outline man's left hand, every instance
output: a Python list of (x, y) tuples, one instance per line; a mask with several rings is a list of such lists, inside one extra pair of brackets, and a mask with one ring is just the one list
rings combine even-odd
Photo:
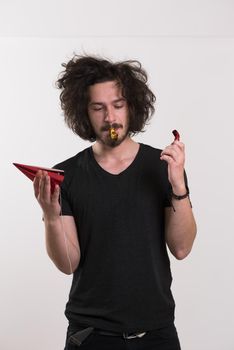
[(178, 194), (176, 195), (184, 194), (185, 186), (184, 175), (185, 153), (185, 147), (183, 143), (179, 141), (176, 140), (170, 145), (165, 148), (161, 153), (160, 159), (165, 160), (168, 164), (168, 178), (171, 184), (174, 193)]

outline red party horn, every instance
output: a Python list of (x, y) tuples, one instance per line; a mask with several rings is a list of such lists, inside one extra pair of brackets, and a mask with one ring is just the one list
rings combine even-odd
[(51, 193), (53, 193), (56, 185), (60, 185), (64, 179), (64, 172), (63, 170), (47, 168), (43, 167), (27, 165), (23, 164), (15, 163), (12, 164), (15, 166), (30, 179), (33, 181), (36, 175), (36, 174), (39, 170), (46, 171), (50, 177), (51, 183)]
[(173, 130), (172, 132), (175, 138), (174, 141), (177, 141), (175, 140), (180, 141), (180, 135), (178, 131), (177, 130)]

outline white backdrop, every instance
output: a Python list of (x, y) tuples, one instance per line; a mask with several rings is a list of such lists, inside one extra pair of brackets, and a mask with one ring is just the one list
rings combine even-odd
[(233, 149), (234, 75), (233, 71), (234, 53), (234, 22), (232, 21), (234, 6), (233, 1), (135, 1), (134, 6), (130, 0), (116, 2), (104, 0), (95, 2), (69, 1), (50, 1), (33, 4), (28, 1), (1, 1), (0, 40), (1, 154), (1, 208), (2, 218), (0, 250), (1, 281), (0, 310), (0, 348), (4, 350), (40, 350), (63, 349), (67, 323), (63, 314), (71, 282), (71, 276), (67, 276), (58, 271), (46, 255), (44, 240), (44, 228), (41, 219), (41, 211), (33, 195), (32, 183), (11, 164), (15, 162), (46, 166), (51, 166), (75, 154), (89, 145), (73, 134), (64, 124), (59, 104), (59, 92), (53, 86), (61, 69), (61, 63), (70, 59), (74, 52), (79, 53), (101, 54), (114, 60), (139, 59), (149, 74), (149, 83), (157, 98), (155, 115), (145, 133), (137, 136), (136, 140), (162, 149), (173, 140), (171, 132), (175, 127), (180, 131), (182, 140), (186, 145), (186, 169), (188, 174), (192, 201), (198, 227), (198, 233), (192, 253), (184, 261), (177, 261), (170, 255), (174, 279), (172, 288), (176, 301), (176, 323), (183, 350), (234, 350), (233, 328), (234, 324), (233, 239), (234, 216), (233, 211)]

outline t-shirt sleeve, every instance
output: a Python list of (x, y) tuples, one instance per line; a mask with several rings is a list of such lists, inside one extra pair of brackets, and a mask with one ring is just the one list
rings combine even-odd
[[(171, 199), (172, 188), (170, 183), (168, 180), (167, 193), (165, 200), (164, 206), (166, 207), (170, 207), (172, 206)], [(189, 191), (188, 180), (187, 175), (185, 170), (184, 173), (184, 177), (186, 189)]]
[(73, 214), (69, 200), (67, 194), (65, 186), (65, 182), (64, 185), (62, 182), (60, 189), (60, 199), (61, 211), (61, 215), (64, 215), (73, 216)]
[[(61, 215), (73, 216), (73, 214), (70, 201), (69, 200), (68, 194), (67, 185), (66, 168), (64, 171), (64, 175), (65, 175), (64, 179), (60, 186), (60, 195), (59, 200), (61, 207)], [(62, 167), (61, 168), (59, 164), (56, 165), (51, 168), (59, 169), (63, 170)]]

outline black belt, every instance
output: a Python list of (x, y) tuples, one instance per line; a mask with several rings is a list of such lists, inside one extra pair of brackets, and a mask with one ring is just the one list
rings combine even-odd
[(120, 333), (103, 330), (96, 329), (92, 327), (90, 327), (80, 330), (74, 334), (69, 337), (69, 342), (77, 345), (81, 345), (84, 340), (92, 333), (97, 334), (109, 336), (121, 337), (125, 339), (141, 338), (142, 337), (147, 333), (145, 332), (141, 332), (129, 333), (123, 332), (125, 333)]
[(120, 333), (108, 331), (98, 330), (94, 330), (94, 334), (95, 333), (103, 335), (112, 336), (123, 337), (125, 339), (131, 339), (139, 337), (139, 338), (143, 337), (146, 333), (147, 332), (141, 332), (129, 333), (123, 332), (125, 333)]

